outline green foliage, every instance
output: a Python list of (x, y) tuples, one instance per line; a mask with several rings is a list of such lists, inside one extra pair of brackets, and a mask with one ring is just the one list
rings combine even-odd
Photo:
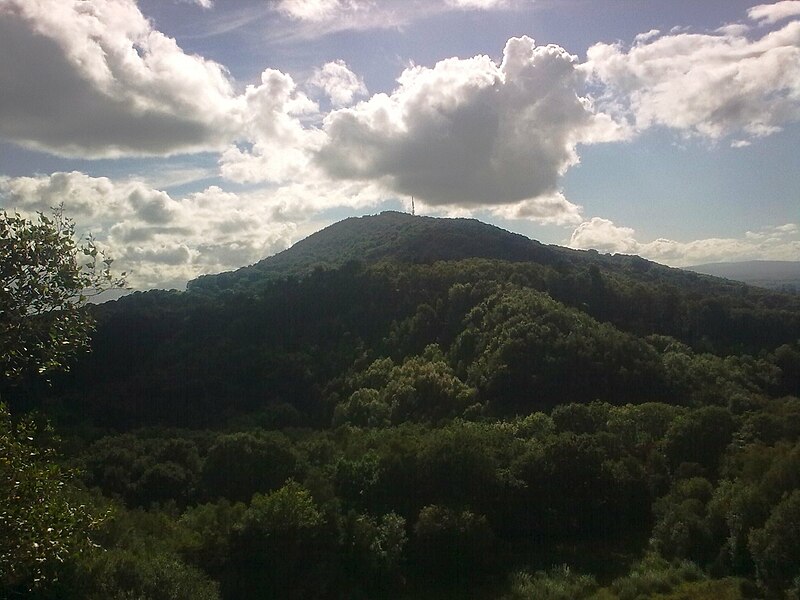
[(247, 508), (244, 503), (232, 503), (224, 499), (214, 503), (203, 504), (189, 508), (179, 519), (179, 525), (188, 532), (181, 550), (192, 562), (198, 565), (206, 572), (219, 577), (223, 571), (230, 552), (230, 540), (233, 531), (242, 521)]
[(219, 586), (197, 569), (183, 562), (176, 556), (163, 553), (141, 552), (114, 548), (95, 554), (85, 568), (86, 587), (82, 592), (82, 597), (92, 600), (128, 600), (132, 598), (145, 598), (149, 600), (219, 600)]
[(667, 558), (688, 558), (702, 563), (710, 560), (713, 556), (715, 541), (706, 519), (708, 503), (714, 491), (713, 485), (701, 476), (676, 481), (670, 493), (657, 501), (654, 506), (654, 512), (658, 520), (653, 529), (651, 543), (657, 552)]
[(291, 481), (284, 486), (269, 495), (256, 494), (242, 519), (241, 530), (244, 534), (269, 532), (287, 539), (300, 535), (304, 532), (312, 531), (322, 523), (322, 517), (308, 491), (295, 481)]
[(316, 588), (327, 583), (325, 575), (335, 554), (335, 538), (326, 521), (325, 517), (307, 489), (292, 480), (285, 485), (267, 495), (255, 494), (250, 505), (232, 532), (230, 549), (230, 558), (223, 582), (225, 596), (238, 598), (271, 597), (301, 598), (310, 596)]
[(454, 361), (468, 373), (468, 378), (500, 414), (525, 412), (569, 401), (588, 402), (597, 398), (617, 403), (625, 399), (643, 400), (658, 392), (661, 378), (658, 356), (649, 345), (606, 324), (601, 324), (581, 312), (559, 304), (546, 295), (529, 289), (506, 286), (485, 300), (469, 313), (466, 328), (455, 341), (451, 354)]
[(557, 431), (562, 432), (568, 431), (580, 434), (590, 434), (606, 430), (612, 408), (608, 403), (594, 402), (588, 404), (565, 404), (555, 407), (550, 414)]
[(550, 434), (555, 432), (556, 426), (551, 416), (541, 412), (536, 412), (517, 419), (514, 423), (515, 431), (517, 436), (523, 438), (543, 438)]
[(346, 423), (360, 427), (384, 427), (390, 424), (391, 409), (387, 403), (381, 399), (381, 395), (378, 390), (371, 388), (360, 388), (351, 394), (347, 400), (340, 403), (335, 407), (332, 424), (338, 426)]
[(637, 455), (646, 456), (649, 451), (653, 449), (656, 443), (663, 439), (672, 423), (682, 414), (687, 411), (679, 407), (658, 403), (645, 403), (637, 405), (628, 405), (612, 408), (606, 425), (609, 432), (618, 439), (628, 448)]
[(140, 436), (126, 434), (101, 439), (94, 443), (88, 451), (85, 463), (88, 483), (99, 486), (107, 495), (121, 499), (131, 506), (148, 506), (154, 503), (176, 502), (183, 506), (195, 498), (200, 477), (201, 463), (199, 451), (194, 441), (182, 437)]
[(687, 582), (695, 582), (706, 578), (705, 574), (693, 563), (684, 561), (671, 563), (655, 555), (649, 555), (630, 570), (629, 574), (613, 581), (611, 588), (620, 600), (637, 600), (641, 598), (652, 598), (659, 594), (667, 594)]
[(689, 582), (681, 584), (669, 592), (655, 594), (651, 596), (652, 600), (742, 600), (749, 597), (745, 595), (742, 590), (742, 582), (735, 579), (727, 578), (721, 580)]
[(351, 578), (350, 589), (361, 590), (366, 593), (366, 597), (386, 594), (389, 589), (402, 581), (401, 561), (407, 540), (405, 519), (394, 513), (385, 514), (379, 519), (369, 515), (350, 512), (343, 519), (340, 549), (341, 564), (340, 568), (345, 576)]
[(598, 588), (597, 582), (590, 576), (574, 573), (567, 565), (546, 572), (540, 571), (532, 574), (526, 571), (518, 572), (513, 576), (511, 584), (511, 592), (505, 600), (581, 600), (593, 598)]
[(473, 512), (469, 510), (457, 511), (438, 505), (428, 505), (421, 510), (413, 529), (414, 554), (417, 566), (425, 575), (438, 577), (457, 585), (473, 578), (489, 566), (493, 551), (494, 535), (485, 516)]
[(367, 506), (374, 497), (381, 475), (380, 457), (375, 451), (371, 450), (355, 458), (341, 457), (335, 464), (333, 477), (336, 491), (339, 498), (348, 505), (359, 507)]
[(455, 375), (438, 346), (430, 344), (421, 355), (408, 357), (399, 365), (395, 365), (391, 359), (380, 359), (375, 361), (363, 372), (354, 376), (351, 385), (371, 385), (375, 387), (360, 387), (346, 400), (336, 406), (333, 419), (334, 425), (348, 423), (352, 425), (376, 427), (407, 422), (436, 421), (461, 415), (476, 402), (476, 390), (468, 386)]
[(32, 421), (26, 419), (14, 424), (4, 404), (0, 403), (0, 590), (5, 594), (44, 593), (58, 583), (59, 578), (80, 553), (91, 550), (93, 545), (90, 535), (102, 516), (78, 500), (79, 494), (72, 487), (72, 474), (60, 467), (54, 460), (54, 451), (46, 447), (42, 448), (37, 442), (41, 432)]
[[(74, 225), (58, 208), (51, 219), (40, 213), (35, 221), (0, 211), (0, 387), (17, 382), (25, 375), (36, 375), (67, 369), (72, 358), (87, 349), (93, 322), (84, 308), (88, 297), (110, 288), (124, 286), (124, 277), (116, 278), (110, 271), (111, 263), (90, 237), (82, 244), (74, 240)], [(101, 518), (78, 499), (80, 495), (72, 485), (71, 474), (56, 463), (54, 450), (40, 444), (43, 432), (28, 418), (14, 424), (4, 402), (0, 404), (0, 584), (5, 595), (29, 593), (47, 595), (60, 586), (60, 579), (69, 574), (80, 554), (94, 548), (90, 534)]]
[(714, 406), (707, 406), (677, 417), (670, 425), (662, 442), (662, 449), (670, 465), (676, 470), (682, 463), (697, 463), (712, 474), (716, 472), (723, 452), (732, 439), (735, 428), (733, 417), (727, 409)]
[[(642, 259), (544, 247), (472, 221), (453, 222), (386, 215), (350, 222), (264, 264), (193, 285), (189, 293), (147, 292), (97, 307), (96, 351), (47, 391), (12, 387), (13, 400), (53, 408), (69, 436), (69, 458), (86, 469), (82, 479), (116, 515), (90, 537), (98, 552), (68, 553), (50, 597), (214, 597), (355, 598), (499, 596), (509, 573), (520, 572), (512, 584), (513, 598), (742, 598), (797, 594), (794, 496), (800, 489), (800, 401), (795, 396), (800, 300), (657, 266)], [(68, 472), (39, 457), (35, 465), (63, 482)], [(646, 550), (661, 552), (633, 564)], [(106, 425), (121, 431), (103, 438)], [(565, 561), (572, 568), (547, 570)], [(36, 470), (20, 471), (36, 481)]]
[(800, 490), (796, 490), (779, 502), (772, 511), (763, 528), (755, 530), (750, 534), (750, 548), (756, 565), (758, 577), (772, 590), (783, 590), (789, 588), (800, 575)]
[(88, 296), (97, 294), (109, 288), (124, 286), (124, 277), (116, 278), (110, 271), (112, 260), (106, 257), (90, 237), (81, 245), (74, 240), (74, 225), (58, 208), (51, 219), (40, 212), (34, 222), (17, 214), (11, 215), (4, 211), (0, 212), (0, 378), (16, 378), (28, 372), (44, 373), (66, 368), (73, 357), (88, 348), (92, 322), (84, 307)]
[(511, 469), (516, 485), (511, 497), (520, 504), (508, 526), (514, 534), (559, 537), (611, 535), (612, 531), (620, 533), (640, 520), (650, 500), (643, 471), (626, 460), (616, 460), (602, 444), (603, 438), (562, 434), (531, 445), (513, 461)]

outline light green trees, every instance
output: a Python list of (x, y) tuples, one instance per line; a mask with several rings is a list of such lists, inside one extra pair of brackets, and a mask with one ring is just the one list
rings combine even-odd
[(6, 406), (0, 402), (0, 595), (29, 593), (54, 584), (58, 579), (59, 569), (78, 553), (91, 547), (88, 533), (94, 523), (90, 510), (86, 506), (74, 501), (68, 485), (69, 475), (53, 461), (51, 452), (40, 448), (36, 441), (37, 429), (32, 421), (25, 420), (14, 425)]
[(84, 307), (89, 297), (108, 289), (125, 285), (124, 274), (117, 278), (110, 270), (112, 260), (106, 257), (90, 236), (82, 243), (75, 241), (75, 225), (57, 208), (52, 218), (40, 213), (35, 221), (0, 211), (0, 375), (5, 379), (16, 377), (30, 371), (41, 373), (66, 368), (69, 359), (79, 352), (88, 348), (92, 322)]

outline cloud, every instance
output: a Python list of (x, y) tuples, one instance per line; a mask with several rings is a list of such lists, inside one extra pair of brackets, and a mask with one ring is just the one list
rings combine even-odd
[(499, 218), (513, 220), (532, 220), (542, 224), (552, 224), (561, 226), (568, 225), (574, 225), (582, 222), (581, 207), (568, 201), (563, 193), (559, 191), (551, 195), (515, 203), (491, 207), (491, 213)]
[(417, 197), (432, 207), (448, 205), (466, 207), (496, 206), (525, 202), (528, 212), (549, 220), (571, 210), (564, 201), (552, 202), (559, 194), (560, 176), (578, 161), (577, 143), (619, 138), (623, 134), (606, 115), (596, 114), (589, 98), (579, 96), (585, 83), (576, 58), (557, 46), (538, 46), (528, 37), (509, 39), (499, 65), (486, 56), (441, 61), (432, 68), (416, 66), (405, 70), (398, 80), (399, 86), (390, 94), (378, 94), (355, 106), (330, 112), (324, 119), (325, 142), (317, 155), (319, 165), (333, 178), (378, 181), (397, 194)]
[[(114, 181), (107, 178), (97, 178), (76, 172), (34, 177), (0, 177), (0, 206), (29, 215), (37, 211), (45, 212), (63, 200), (65, 214), (75, 219), (78, 233), (92, 233), (100, 246), (107, 249), (115, 260), (114, 269), (130, 272), (129, 282), (136, 288), (165, 287), (183, 287), (186, 281), (204, 273), (215, 273), (255, 262), (287, 247), (304, 231), (297, 221), (276, 217), (278, 207), (290, 205), (288, 198), (273, 199), (267, 194), (232, 194), (215, 187), (178, 199), (138, 181)], [(296, 211), (291, 216), (307, 222), (310, 216)]]
[(772, 4), (764, 4), (755, 6), (748, 9), (748, 16), (751, 20), (756, 21), (763, 25), (773, 24), (785, 19), (800, 16), (800, 0), (785, 0)]
[(747, 260), (800, 260), (800, 227), (793, 223), (772, 227), (767, 227), (755, 232), (747, 231), (741, 238), (711, 238), (682, 242), (662, 238), (649, 242), (639, 242), (632, 228), (615, 225), (611, 220), (596, 217), (580, 224), (573, 232), (569, 242), (570, 247), (580, 249), (593, 249), (610, 253), (636, 254), (655, 261), (674, 266), (687, 266), (715, 262)]
[[(762, 38), (753, 40), (746, 37), (747, 27), (727, 27), (713, 34), (681, 32), (659, 35), (654, 32), (638, 36), (632, 47), (626, 48), (619, 44), (597, 44), (588, 49), (585, 69), (591, 73), (593, 83), (606, 87), (598, 106), (629, 118), (639, 131), (655, 126), (672, 128), (686, 135), (716, 140), (732, 135), (764, 136), (780, 130), (783, 125), (800, 119), (800, 21), (792, 21), (780, 29), (766, 33)], [(800, 1), (753, 8), (749, 16), (773, 23), (779, 15), (792, 16)]]
[(508, 7), (510, 4), (510, 0), (445, 0), (445, 4), (452, 7), (462, 9), (479, 9), (484, 10), (504, 8)]
[(177, 0), (178, 2), (190, 4), (194, 4), (204, 9), (209, 9), (213, 8), (214, 4), (214, 0)]
[(232, 145), (222, 153), (220, 160), (221, 173), (226, 178), (240, 183), (257, 182), (273, 182), (282, 183), (308, 176), (311, 168), (312, 152), (321, 145), (323, 134), (315, 128), (304, 126), (300, 117), (318, 114), (318, 106), (299, 90), (291, 77), (278, 71), (269, 69), (262, 73), (260, 86), (248, 86), (244, 94), (244, 130), (250, 143), (247, 149)]
[(660, 35), (661, 31), (657, 29), (652, 29), (647, 32), (638, 34), (634, 38), (635, 43), (644, 43)]
[(635, 240), (633, 229), (625, 227), (616, 226), (612, 221), (594, 216), (591, 220), (581, 223), (573, 232), (569, 242), (569, 247), (583, 249), (595, 249), (601, 251), (613, 253), (635, 253), (639, 243)]
[(0, 136), (28, 146), (67, 156), (92, 157), (113, 157), (125, 155), (159, 155), (219, 148), (237, 132), (237, 99), (225, 68), (215, 62), (183, 52), (174, 40), (154, 29), (132, 0), (94, 0), (83, 2), (65, 2), (61, 0), (0, 0), (0, 88)]
[(280, 0), (277, 5), (277, 9), (289, 17), (297, 20), (317, 22), (324, 20), (331, 17), (339, 11), (347, 10), (349, 3), (343, 3), (338, 0)]
[(349, 69), (345, 62), (341, 60), (326, 63), (323, 67), (315, 70), (313, 75), (307, 83), (308, 86), (321, 90), (329, 97), (332, 105), (337, 108), (350, 105), (356, 97), (367, 95), (368, 91), (363, 80)]
[[(564, 197), (558, 186), (563, 172), (578, 161), (577, 144), (620, 138), (620, 130), (608, 116), (596, 112), (589, 97), (581, 96), (584, 78), (575, 58), (556, 46), (536, 47), (530, 38), (509, 39), (501, 65), (484, 56), (443, 61), (432, 68), (410, 67), (400, 76), (398, 90), (349, 106), (367, 92), (364, 82), (341, 61), (329, 62), (314, 72), (302, 88), (327, 94), (333, 110), (327, 114), (286, 73), (266, 68), (259, 81), (239, 93), (222, 65), (184, 52), (175, 41), (154, 29), (132, 0), (87, 0), (83, 2), (0, 0), (0, 49), (15, 59), (0, 62), (0, 137), (56, 154), (92, 158), (192, 153), (204, 150), (219, 151), (219, 175), (241, 184), (268, 183), (297, 187), (299, 182), (325, 190), (338, 186), (357, 195), (347, 205), (410, 194), (431, 206), (476, 209), (488, 205), (503, 214), (555, 223), (576, 223), (579, 210)], [(409, 6), (392, 0), (376, 5), (355, 0), (310, 0), (279, 5), (298, 19), (321, 19), (331, 11), (407, 15)], [(437, 10), (474, 10), (509, 8), (517, 3), (472, 0), (449, 4), (433, 3)], [(208, 176), (208, 172), (195, 170), (154, 178), (157, 183)], [(160, 217), (155, 205), (136, 214), (151, 221)], [(58, 174), (38, 187), (63, 184), (64, 176)], [(136, 228), (137, 235), (157, 230)], [(392, 122), (383, 128), (383, 114)], [(366, 149), (359, 136), (371, 141)], [(48, 193), (39, 188), (39, 199)]]

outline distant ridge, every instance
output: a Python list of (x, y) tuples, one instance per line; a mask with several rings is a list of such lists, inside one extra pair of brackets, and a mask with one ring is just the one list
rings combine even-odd
[(752, 285), (776, 290), (800, 292), (800, 261), (774, 261), (756, 260), (738, 262), (712, 263), (686, 267), (687, 270), (699, 273), (742, 282)]

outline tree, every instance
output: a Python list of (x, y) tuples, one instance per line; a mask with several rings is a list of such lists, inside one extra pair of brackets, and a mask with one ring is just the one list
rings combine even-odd
[[(40, 213), (35, 221), (0, 211), (0, 384), (9, 383), (31, 372), (40, 374), (67, 368), (69, 359), (88, 346), (93, 321), (84, 309), (88, 298), (107, 289), (124, 286), (124, 277), (118, 278), (111, 274), (111, 262), (89, 236), (83, 243), (76, 242), (74, 225), (58, 207), (51, 218)], [(14, 424), (5, 405), (0, 403), (0, 564), (0, 590), (9, 593), (35, 592), (55, 583), (64, 564), (83, 550), (93, 547), (87, 533), (95, 521), (89, 509), (75, 500), (69, 484), (70, 475), (53, 462), (53, 451), (41, 449), (36, 439), (39, 430), (30, 419)]]
[(413, 530), (413, 560), (423, 577), (434, 576), (451, 584), (462, 585), (489, 567), (494, 547), (494, 535), (486, 517), (468, 510), (459, 511), (440, 505), (428, 505), (421, 510)]
[(125, 287), (125, 273), (118, 277), (111, 272), (112, 260), (99, 248), (91, 236), (82, 241), (76, 241), (74, 224), (59, 207), (53, 210), (52, 218), (40, 213), (34, 221), (16, 214), (0, 213), (0, 373), (4, 380), (14, 379), (31, 371), (41, 373), (67, 368), (69, 359), (79, 352), (87, 349), (93, 321), (85, 308), (88, 298), (111, 288)]
[(800, 490), (795, 490), (783, 499), (774, 509), (762, 529), (755, 530), (750, 534), (749, 546), (754, 559), (759, 577), (769, 590), (774, 592), (789, 588), (800, 576)]
[(335, 533), (329, 528), (324, 514), (313, 498), (309, 490), (291, 479), (282, 487), (266, 495), (254, 494), (250, 505), (233, 531), (228, 566), (222, 582), (223, 596), (234, 598), (297, 598), (324, 597), (323, 590), (330, 571), (330, 562), (335, 556)]
[(209, 499), (224, 498), (234, 501), (249, 501), (255, 492), (265, 493), (276, 489), (283, 485), (297, 471), (297, 457), (294, 452), (290, 441), (283, 433), (255, 431), (221, 435), (210, 448), (202, 470), (201, 481), (206, 495)]
[(40, 592), (57, 583), (60, 569), (80, 553), (93, 548), (87, 532), (98, 523), (87, 507), (73, 498), (74, 492), (69, 485), (70, 474), (53, 462), (53, 452), (48, 448), (42, 449), (36, 442), (37, 426), (27, 418), (14, 425), (4, 404), (0, 403), (0, 596)]

